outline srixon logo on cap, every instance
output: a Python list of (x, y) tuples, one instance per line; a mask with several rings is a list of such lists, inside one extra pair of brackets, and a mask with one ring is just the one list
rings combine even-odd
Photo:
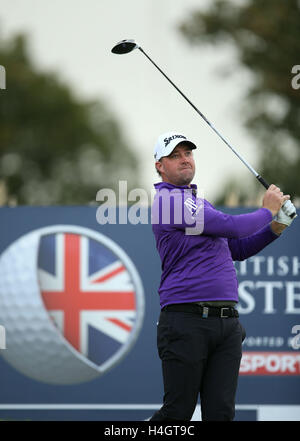
[(165, 147), (167, 147), (172, 140), (177, 138), (188, 139), (185, 136), (181, 135), (174, 135), (172, 136), (164, 139)]

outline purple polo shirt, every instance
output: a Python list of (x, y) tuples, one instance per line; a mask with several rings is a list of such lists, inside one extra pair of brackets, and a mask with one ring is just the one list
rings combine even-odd
[(156, 241), (156, 245), (162, 262), (162, 274), (159, 288), (160, 302), (161, 307), (171, 304), (204, 301), (223, 300), (238, 301), (238, 283), (233, 261), (246, 259), (256, 254), (278, 237), (271, 229), (272, 214), (267, 208), (261, 208), (251, 213), (238, 215), (229, 215), (217, 210), (205, 199), (197, 197), (197, 188), (195, 184), (180, 187), (164, 182), (155, 184), (156, 192), (152, 207), (152, 227)]

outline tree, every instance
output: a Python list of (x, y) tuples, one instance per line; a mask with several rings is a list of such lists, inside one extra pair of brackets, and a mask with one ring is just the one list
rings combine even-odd
[(105, 104), (99, 101), (85, 101), (77, 99), (71, 89), (60, 80), (57, 74), (39, 72), (28, 55), (27, 40), (24, 35), (19, 35), (7, 41), (0, 40), (0, 63), (6, 69), (6, 89), (0, 91), (0, 182), (5, 185), (8, 200), (15, 200), (21, 204), (85, 204), (95, 201), (97, 192), (101, 187), (117, 189), (119, 180), (127, 180), (129, 189), (137, 186), (136, 160), (126, 143), (119, 125)]
[[(295, 87), (295, 66), (300, 64), (300, 5), (298, 0), (283, 1), (279, 0), (250, 0), (242, 2), (235, 2), (227, 0), (213, 0), (208, 9), (204, 11), (194, 12), (188, 20), (181, 24), (180, 29), (184, 36), (193, 44), (197, 45), (211, 43), (216, 45), (225, 44), (233, 45), (236, 50), (240, 66), (251, 72), (253, 80), (245, 99), (247, 104), (243, 107), (244, 123), (253, 136), (259, 141), (259, 148), (260, 161), (258, 168), (259, 172), (267, 181), (275, 183), (283, 189), (285, 193), (300, 197), (300, 143), (300, 89)], [(224, 193), (217, 201), (224, 201)]]

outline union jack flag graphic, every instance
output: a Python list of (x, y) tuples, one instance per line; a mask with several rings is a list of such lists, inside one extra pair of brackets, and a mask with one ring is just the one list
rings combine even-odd
[(41, 238), (38, 259), (38, 275), (42, 299), (46, 308), (55, 324), (68, 342), (80, 353), (99, 366), (105, 362), (117, 352), (128, 340), (133, 331), (137, 316), (137, 303), (135, 287), (129, 271), (119, 257), (108, 247), (94, 239), (83, 235), (65, 232), (46, 235)]

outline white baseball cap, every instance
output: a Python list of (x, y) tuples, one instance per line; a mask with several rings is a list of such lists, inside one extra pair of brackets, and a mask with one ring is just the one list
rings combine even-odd
[(154, 157), (157, 162), (163, 157), (168, 156), (175, 148), (179, 144), (183, 142), (190, 145), (192, 149), (197, 149), (196, 145), (185, 136), (181, 133), (175, 132), (167, 132), (161, 135), (160, 135), (155, 146), (154, 153)]

